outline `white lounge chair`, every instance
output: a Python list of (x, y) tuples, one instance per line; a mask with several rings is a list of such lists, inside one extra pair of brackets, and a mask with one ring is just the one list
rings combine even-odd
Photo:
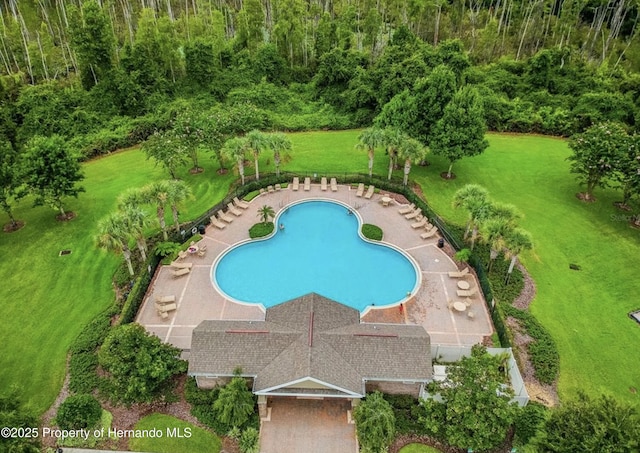
[(326, 177), (322, 177), (321, 180), (321, 190), (323, 191), (327, 191), (327, 179)]
[(177, 305), (174, 303), (165, 304), (161, 304), (155, 303), (155, 307), (158, 313), (161, 318), (166, 319), (168, 318), (168, 313), (177, 309)]
[(232, 204), (234, 203), (228, 203), (227, 208), (228, 206), (228, 212), (229, 212), (237, 217), (241, 216), (242, 215), (242, 211), (237, 208)]
[(224, 229), (226, 226), (226, 224), (222, 222), (217, 218), (215, 216), (211, 216), (210, 219), (212, 225), (219, 229)]
[(448, 272), (448, 276), (451, 278), (461, 278), (469, 274), (469, 270), (466, 266), (462, 271), (456, 271)]
[(358, 186), (356, 194), (357, 197), (362, 197), (364, 192), (364, 184), (362, 183), (361, 182)]
[(373, 196), (375, 188), (373, 185), (369, 185), (368, 189), (365, 195), (363, 196), (368, 199), (369, 199)]
[(267, 192), (269, 193), (273, 193), (274, 192), (274, 188), (273, 185), (269, 185), (267, 188)]
[(477, 292), (477, 287), (474, 287), (468, 290), (457, 290), (457, 293), (458, 297), (470, 297), (474, 296)]
[(233, 201), (235, 205), (236, 206), (241, 209), (248, 209), (250, 205), (249, 203), (243, 200), (241, 200), (237, 197), (234, 197)]
[(310, 177), (306, 177), (304, 181), (304, 191), (308, 191), (310, 190), (310, 186), (311, 180), (310, 182)]
[(422, 217), (420, 220), (411, 224), (411, 227), (415, 229), (423, 227), (427, 224), (428, 220), (426, 217)]
[(281, 185), (279, 184), (275, 184), (275, 191), (280, 191), (281, 189)]
[(406, 219), (409, 220), (413, 219), (417, 217), (422, 214), (421, 208), (417, 208), (416, 210), (406, 215), (405, 216)]
[(227, 223), (229, 223), (233, 222), (233, 217), (230, 216), (226, 214), (221, 210), (219, 210), (217, 214), (218, 218), (223, 221)]
[(294, 177), (292, 183), (292, 190), (294, 191), (298, 191), (299, 189), (299, 177)]
[(161, 305), (170, 303), (174, 303), (176, 299), (175, 295), (169, 295), (159, 296), (159, 295), (155, 297), (156, 304), (161, 304)]
[(174, 271), (172, 271), (172, 276), (173, 274), (174, 278), (180, 277), (189, 273), (190, 273), (190, 268), (182, 268)]
[(175, 261), (173, 261), (170, 265), (170, 267), (177, 269), (182, 269), (186, 268), (187, 269), (191, 269), (193, 265), (193, 263), (183, 263)]
[(438, 230), (438, 228), (437, 227), (433, 227), (432, 229), (426, 232), (421, 234), (420, 237), (423, 239), (427, 239), (433, 237), (437, 234)]
[(338, 190), (337, 181), (335, 177), (333, 177), (332, 179), (331, 177), (330, 183), (331, 191), (335, 192)]
[(398, 210), (399, 214), (405, 215), (410, 213), (415, 210), (415, 204), (413, 203), (409, 204), (411, 205), (402, 208)]
[(206, 254), (207, 249), (207, 245), (206, 244), (200, 247), (197, 253), (198, 257), (204, 257)]
[(184, 250), (179, 252), (177, 258), (175, 259), (181, 260), (187, 257), (188, 256), (188, 252)]

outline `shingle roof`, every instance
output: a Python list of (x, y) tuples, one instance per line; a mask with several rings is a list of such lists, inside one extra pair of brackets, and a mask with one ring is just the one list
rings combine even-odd
[(432, 376), (429, 336), (422, 326), (390, 324), (361, 324), (358, 311), (317, 294), (309, 294), (267, 309), (265, 321), (203, 321), (193, 332), (189, 366), (189, 375), (223, 376), (232, 374), (240, 366), (243, 375), (255, 376), (254, 391), (259, 393), (271, 390), (295, 381), (312, 378), (347, 392), (363, 395), (365, 380), (427, 381)]

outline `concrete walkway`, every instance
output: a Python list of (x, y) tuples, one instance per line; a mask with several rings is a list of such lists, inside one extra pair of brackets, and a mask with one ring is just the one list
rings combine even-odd
[[(338, 200), (351, 206), (360, 216), (364, 222), (378, 225), (384, 232), (384, 241), (400, 247), (413, 257), (421, 269), (422, 283), (416, 294), (404, 304), (402, 311), (398, 307), (372, 310), (363, 317), (364, 322), (399, 322), (423, 325), (430, 335), (432, 344), (453, 345), (474, 345), (493, 333), (489, 314), (480, 294), (475, 295), (469, 308), (476, 316), (472, 319), (466, 316), (466, 312), (459, 313), (448, 309), (448, 301), (460, 300), (456, 294), (457, 279), (449, 278), (446, 272), (458, 270), (457, 266), (447, 254), (436, 246), (439, 235), (427, 240), (420, 238), (421, 230), (411, 229), (411, 222), (398, 213), (399, 204), (395, 200), (385, 208), (380, 202), (381, 194), (376, 194), (369, 200), (356, 196), (356, 190), (350, 186), (340, 185), (337, 192), (321, 191), (319, 184), (314, 184), (310, 191), (304, 191), (301, 183), (300, 191), (293, 191), (290, 187), (276, 192), (261, 195), (252, 200), (248, 209), (222, 231), (209, 225), (200, 244), (207, 244), (207, 253), (205, 257), (189, 256), (184, 261), (193, 263), (193, 270), (184, 277), (174, 278), (169, 267), (160, 267), (149, 288), (137, 318), (138, 322), (165, 341), (185, 350), (189, 351), (192, 331), (203, 319), (263, 320), (265, 314), (258, 306), (240, 304), (226, 298), (215, 289), (211, 277), (212, 265), (219, 254), (237, 242), (248, 239), (248, 229), (258, 221), (257, 210), (264, 205), (269, 205), (277, 212), (296, 200), (322, 198)], [(175, 295), (178, 308), (164, 321), (157, 315), (153, 302), (155, 295)], [(479, 286), (475, 276), (471, 275), (464, 278), (473, 286)]]

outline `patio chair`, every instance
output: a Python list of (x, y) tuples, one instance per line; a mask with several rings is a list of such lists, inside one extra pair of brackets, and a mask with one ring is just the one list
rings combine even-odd
[(273, 185), (269, 185), (267, 188), (267, 192), (269, 193), (273, 193), (274, 192), (274, 188)]
[(221, 210), (220, 209), (217, 213), (218, 218), (222, 221), (229, 223), (233, 222), (233, 217), (232, 217), (227, 214), (226, 214)]
[(438, 231), (438, 229), (437, 227), (433, 227), (432, 229), (421, 234), (420, 237), (423, 239), (427, 239), (435, 236)]
[(181, 260), (187, 257), (189, 253), (183, 250), (178, 253), (177, 259), (180, 260)]
[(411, 224), (411, 227), (415, 229), (420, 228), (426, 225), (428, 221), (428, 219), (427, 218), (423, 216), (421, 220), (418, 221)]
[(299, 177), (294, 177), (292, 183), (292, 190), (294, 191), (298, 191), (299, 189)]
[(190, 273), (190, 268), (182, 268), (172, 271), (172, 274), (174, 278), (177, 278), (185, 275), (189, 273)]
[(411, 205), (402, 208), (398, 210), (399, 214), (404, 215), (408, 214), (415, 210), (415, 208), (416, 208), (414, 203), (409, 204)]
[(469, 270), (466, 266), (464, 269), (460, 271), (456, 271), (448, 272), (448, 276), (451, 278), (459, 278), (464, 277), (464, 276), (469, 274)]
[(360, 183), (358, 186), (358, 188), (356, 194), (357, 197), (362, 197), (364, 192), (364, 183)]
[(156, 303), (161, 305), (170, 303), (174, 303), (176, 298), (175, 295), (167, 295), (161, 296), (159, 295), (155, 297), (155, 301)]
[(170, 267), (174, 268), (175, 269), (191, 269), (193, 265), (193, 263), (181, 263), (174, 261), (171, 264), (170, 262)]
[(264, 188), (260, 188), (259, 192), (260, 194), (261, 195), (266, 193), (266, 190)]
[(279, 184), (275, 184), (275, 191), (280, 191), (281, 189), (281, 185)]
[(231, 202), (227, 204), (228, 209), (228, 213), (229, 212), (235, 216), (238, 217), (242, 215), (242, 211), (237, 208)]
[(168, 314), (169, 312), (177, 310), (177, 306), (175, 303), (165, 304), (161, 305), (156, 303), (155, 307), (158, 313), (163, 319), (167, 319), (168, 318)]
[(421, 208), (417, 208), (417, 209), (410, 213), (406, 215), (405, 216), (406, 219), (409, 220), (413, 219), (417, 217), (422, 214)]
[(304, 184), (304, 191), (309, 191), (310, 189), (310, 183), (311, 185), (310, 177), (305, 177)]
[(368, 189), (365, 195), (363, 196), (368, 199), (369, 199), (373, 196), (375, 188), (374, 185), (369, 185)]
[(200, 247), (197, 253), (198, 257), (204, 257), (206, 254), (207, 249), (207, 245), (204, 245)]
[(322, 177), (321, 180), (321, 190), (323, 191), (327, 191), (327, 179), (326, 177)]
[(214, 216), (211, 216), (210, 219), (211, 224), (215, 226), (216, 228), (220, 229), (224, 229), (226, 226), (226, 224), (222, 222), (220, 222), (220, 220)]
[(337, 181), (335, 177), (332, 177), (330, 181), (330, 183), (331, 191), (335, 192), (338, 190)]
[(473, 311), (469, 310), (467, 313), (467, 316), (468, 318), (473, 320), (475, 317), (475, 313)]
[(248, 209), (250, 205), (249, 203), (243, 200), (241, 200), (237, 197), (234, 197), (233, 201), (236, 206), (241, 209)]
[(477, 287), (474, 287), (468, 290), (457, 290), (457, 293), (458, 297), (470, 297), (474, 296), (477, 292)]

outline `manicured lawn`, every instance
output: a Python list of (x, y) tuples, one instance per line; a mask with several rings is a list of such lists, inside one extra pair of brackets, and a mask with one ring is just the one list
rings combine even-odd
[[(630, 387), (640, 388), (636, 370), (640, 361), (640, 327), (627, 318), (627, 312), (638, 307), (636, 272), (640, 233), (615, 217), (621, 214), (612, 206), (618, 192), (597, 190), (598, 202), (586, 206), (573, 196), (579, 189), (568, 169), (565, 159), (569, 152), (565, 142), (551, 138), (492, 134), (489, 138), (491, 146), (484, 155), (459, 162), (453, 167), (458, 179), (444, 182), (438, 175), (448, 167), (443, 160), (431, 156), (431, 167), (414, 166), (411, 177), (420, 183), (430, 203), (446, 218), (463, 224), (465, 214), (451, 209), (451, 195), (465, 183), (476, 182), (487, 187), (495, 199), (517, 205), (526, 216), (521, 224), (533, 233), (537, 250), (523, 258), (538, 286), (538, 295), (531, 309), (557, 340), (561, 357), (560, 389), (563, 396), (584, 388), (588, 393), (609, 392), (621, 398), (637, 401), (640, 396), (629, 392)], [(83, 326), (112, 301), (111, 277), (120, 259), (94, 247), (96, 222), (115, 207), (116, 198), (123, 190), (167, 177), (164, 171), (147, 160), (137, 148), (84, 164), (86, 192), (67, 204), (79, 217), (68, 223), (55, 222), (53, 210), (43, 207), (32, 209), (28, 199), (16, 208), (16, 217), (27, 221), (26, 227), (14, 234), (0, 234), (0, 282), (0, 298), (3, 302), (3, 320), (0, 331), (3, 352), (0, 361), (0, 390), (19, 384), (24, 399), (40, 413), (50, 405), (63, 382), (65, 353)], [(291, 133), (294, 148), (291, 161), (282, 166), (283, 170), (313, 172), (367, 172), (367, 152), (354, 149), (359, 131)], [(223, 198), (235, 176), (233, 172), (219, 177), (216, 162), (205, 155), (200, 158), (206, 172), (195, 176), (181, 171), (196, 196), (180, 210), (183, 220), (192, 219)], [(385, 176), (388, 161), (383, 152), (377, 151), (374, 172)], [(261, 172), (273, 171), (273, 157), (265, 153), (260, 160)], [(72, 255), (58, 257), (59, 250), (72, 249)], [(581, 265), (582, 271), (569, 270), (569, 262)], [(2, 212), (0, 225), (9, 221)]]
[[(221, 441), (215, 434), (174, 417), (160, 414), (152, 414), (140, 420), (135, 426), (134, 430), (152, 430), (163, 434), (159, 438), (147, 437), (130, 439), (129, 449), (135, 451), (142, 451), (152, 453), (173, 453), (177, 452), (204, 453), (218, 453), (222, 447)], [(183, 437), (178, 437), (178, 433)]]
[(440, 453), (440, 451), (432, 447), (421, 444), (416, 443), (407, 445), (401, 449), (400, 449), (399, 453)]

